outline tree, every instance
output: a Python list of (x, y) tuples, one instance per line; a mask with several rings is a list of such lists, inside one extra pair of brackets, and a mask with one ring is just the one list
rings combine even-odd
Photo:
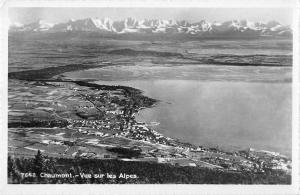
[(33, 166), (33, 172), (36, 173), (37, 177), (40, 177), (40, 173), (42, 173), (44, 165), (44, 158), (39, 149), (36, 156), (35, 154), (35, 156)]

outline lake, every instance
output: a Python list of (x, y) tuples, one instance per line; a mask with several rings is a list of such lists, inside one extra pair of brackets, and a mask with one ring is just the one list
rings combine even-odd
[(279, 152), (286, 155), (291, 155), (291, 82), (282, 82), (290, 76), (290, 68), (252, 67), (240, 67), (203, 65), (199, 66), (153, 66), (143, 64), (134, 66), (113, 66), (75, 72), (65, 74), (66, 78), (87, 79), (95, 79), (97, 84), (129, 86), (143, 90), (145, 95), (161, 101), (155, 107), (142, 110), (136, 117), (137, 120), (148, 123), (157, 121), (159, 125), (152, 127), (167, 136), (175, 138), (198, 145), (211, 146), (218, 146), (227, 149), (242, 149), (251, 147), (257, 149), (261, 149)]

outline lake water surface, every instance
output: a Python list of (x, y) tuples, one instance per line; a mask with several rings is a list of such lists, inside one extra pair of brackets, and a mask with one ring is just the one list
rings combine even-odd
[(159, 104), (153, 108), (142, 110), (137, 117), (137, 121), (154, 122), (159, 122), (155, 129), (167, 136), (176, 138), (199, 145), (216, 146), (216, 145), (227, 148), (246, 148), (250, 147), (280, 152), (283, 154), (290, 155), (291, 149), (291, 87), (289, 83), (257, 83), (235, 82), (206, 82), (194, 80), (132, 80), (130, 81), (99, 81), (98, 84), (118, 85), (122, 85), (134, 87), (143, 90), (147, 96), (161, 100)]

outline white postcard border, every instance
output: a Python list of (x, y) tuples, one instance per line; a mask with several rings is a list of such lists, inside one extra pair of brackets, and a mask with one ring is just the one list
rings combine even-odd
[[(0, 123), (2, 127), (0, 133), (1, 140), (0, 147), (1, 154), (0, 179), (1, 184), (0, 189), (1, 194), (102, 194), (182, 194), (276, 194), (295, 194), (299, 193), (299, 120), (299, 63), (300, 61), (299, 56), (300, 52), (299, 45), (299, 0), (189, 0), (160, 0), (152, 1), (148, 0), (140, 1), (136, 0), (132, 1), (127, 0), (101, 1), (68, 1), (32, 0), (7, 0), (2, 3), (1, 12), (1, 62), (1, 104), (1, 118)], [(143, 185), (139, 184), (122, 185), (116, 184), (107, 184), (103, 185), (89, 184), (45, 184), (26, 184), (7, 184), (7, 113), (8, 97), (7, 95), (8, 89), (8, 12), (8, 7), (209, 7), (236, 8), (240, 7), (255, 8), (272, 8), (281, 7), (291, 8), (293, 11), (293, 67), (292, 100), (293, 104), (292, 117), (293, 138), (292, 139), (292, 156), (293, 165), (292, 172), (292, 185), (206, 185), (184, 184), (162, 184), (158, 185), (150, 184)]]

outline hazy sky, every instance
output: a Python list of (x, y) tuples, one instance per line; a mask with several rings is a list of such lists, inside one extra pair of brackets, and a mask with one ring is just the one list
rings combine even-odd
[(216, 21), (221, 21), (236, 19), (246, 19), (252, 21), (264, 21), (275, 20), (281, 22), (281, 23), (291, 25), (293, 14), (291, 9), (285, 8), (9, 8), (9, 19), (11, 23), (17, 22), (24, 23), (29, 23), (41, 19), (51, 23), (65, 22), (70, 19), (80, 19), (90, 17), (96, 17), (101, 18), (108, 17), (114, 20), (118, 20), (130, 17), (141, 19), (147, 18), (152, 19), (165, 19), (186, 20), (190, 22), (195, 22), (204, 19), (211, 22)]

